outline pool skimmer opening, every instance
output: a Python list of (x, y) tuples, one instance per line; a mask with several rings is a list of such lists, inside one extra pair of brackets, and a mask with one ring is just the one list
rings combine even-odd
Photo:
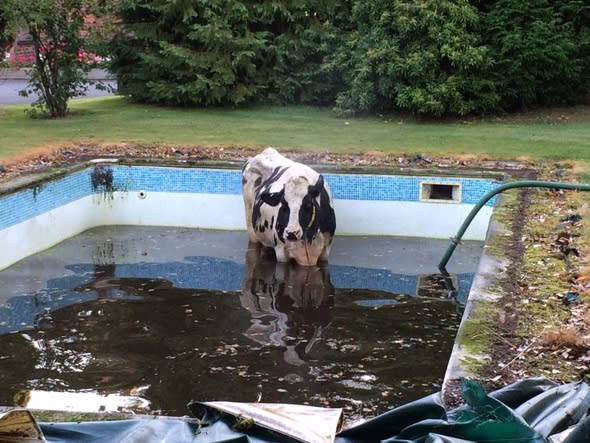
[(420, 186), (420, 201), (459, 203), (461, 202), (461, 183), (446, 183), (422, 182)]

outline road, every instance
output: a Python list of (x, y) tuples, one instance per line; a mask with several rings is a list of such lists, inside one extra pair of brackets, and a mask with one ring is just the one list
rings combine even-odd
[[(12, 73), (12, 75), (6, 74), (6, 72), (0, 72), (0, 105), (11, 104), (25, 104), (34, 102), (38, 97), (34, 94), (30, 95), (27, 97), (20, 96), (18, 91), (25, 89), (28, 83), (27, 75), (16, 75)], [(89, 97), (95, 97), (113, 95), (113, 93), (108, 90), (104, 90), (96, 89), (96, 85), (90, 85), (88, 91), (83, 95)], [(113, 88), (116, 88), (116, 81), (104, 75), (92, 75), (92, 81), (102, 81), (105, 85), (109, 85)]]

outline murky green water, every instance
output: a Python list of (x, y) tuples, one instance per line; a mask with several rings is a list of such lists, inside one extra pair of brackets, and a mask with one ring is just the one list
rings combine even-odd
[[(295, 403), (343, 407), (348, 415), (369, 416), (439, 390), (460, 319), (461, 308), (433, 270), (447, 243), (414, 239), (337, 239), (329, 266), (309, 268), (279, 265), (247, 250), (245, 234), (154, 228), (119, 227), (92, 230), (1, 272), (0, 328), (0, 405), (12, 405), (15, 396), (35, 401), (37, 392), (92, 392), (118, 395), (142, 401), (119, 406), (140, 412), (158, 411), (168, 415), (185, 415), (189, 400), (220, 400)], [(454, 277), (459, 284), (458, 298), (466, 295), (481, 251), (481, 243), (464, 246), (457, 260), (461, 269)], [(424, 256), (417, 253), (420, 263), (413, 266), (410, 258), (413, 248), (434, 250), (432, 263), (424, 263)], [(363, 266), (352, 265), (356, 253)], [(45, 403), (42, 407), (59, 408)]]

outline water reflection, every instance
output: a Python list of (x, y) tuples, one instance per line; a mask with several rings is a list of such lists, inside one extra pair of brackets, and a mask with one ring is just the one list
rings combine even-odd
[[(41, 254), (35, 267), (25, 260), (11, 271), (20, 278), (3, 279), (5, 293), (11, 295), (0, 307), (0, 332), (0, 352), (0, 405), (13, 404), (13, 397), (39, 399), (49, 392), (94, 393), (99, 404), (103, 398), (121, 398), (121, 408), (146, 408), (172, 415), (184, 415), (188, 400), (218, 400), (284, 402), (343, 407), (349, 413), (362, 409), (365, 416), (433, 392), (441, 381), (459, 322), (458, 306), (448, 295), (437, 274), (405, 274), (386, 269), (334, 264), (306, 268), (274, 263), (253, 247), (234, 259), (193, 254), (200, 247), (180, 236), (177, 243), (171, 242), (165, 260), (152, 250), (148, 255), (127, 241), (116, 245), (102, 238), (86, 247), (69, 248), (85, 252), (91, 259), (63, 261), (61, 245), (46, 255)], [(455, 275), (459, 287), (468, 288), (473, 274)], [(188, 243), (183, 255), (175, 252)], [(23, 291), (23, 281), (33, 290)]]
[(334, 287), (331, 282), (327, 262), (317, 266), (303, 267), (290, 263), (279, 263), (265, 256), (264, 252), (258, 245), (250, 245), (246, 255), (244, 278), (241, 286), (240, 301), (242, 305), (251, 315), (251, 325), (244, 333), (248, 338), (261, 345), (275, 345), (284, 348), (283, 358), (286, 363), (296, 366), (305, 364), (307, 356), (317, 342), (322, 339), (331, 321), (331, 309), (334, 305)]

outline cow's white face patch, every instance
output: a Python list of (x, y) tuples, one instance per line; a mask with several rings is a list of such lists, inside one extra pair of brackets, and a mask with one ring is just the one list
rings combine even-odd
[(304, 177), (292, 177), (285, 185), (284, 199), (288, 205), (290, 211), (289, 216), (289, 220), (285, 229), (284, 236), (284, 241), (301, 241), (303, 236), (304, 227), (300, 225), (299, 216), (302, 203), (308, 192), (310, 184), (308, 180)]

